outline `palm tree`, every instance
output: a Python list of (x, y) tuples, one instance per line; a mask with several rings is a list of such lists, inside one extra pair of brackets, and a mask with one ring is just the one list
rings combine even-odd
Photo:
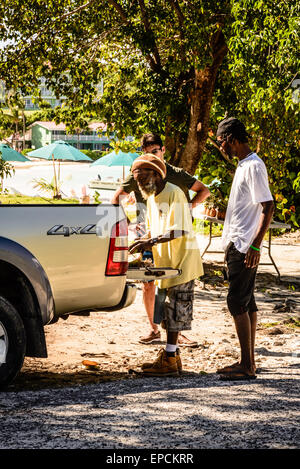
[(53, 199), (61, 199), (60, 188), (62, 183), (59, 181), (55, 180), (55, 178), (52, 179), (50, 183), (43, 178), (39, 179), (40, 180), (34, 179), (33, 182), (35, 183), (33, 187), (38, 188), (42, 191), (51, 195)]
[[(25, 144), (26, 122), (26, 118), (24, 110), (25, 110), (25, 104), (23, 99), (18, 92), (14, 90), (10, 90), (7, 95), (6, 99), (6, 103), (9, 109), (10, 113), (10, 119), (13, 124), (15, 128), (12, 138), (12, 145), (14, 149), (18, 150), (14, 144), (15, 137), (19, 134), (19, 126), (22, 122), (23, 129), (22, 131), (23, 137), (23, 149), (25, 149)], [(21, 113), (21, 118), (19, 114), (19, 113)]]
[(2, 192), (3, 188), (3, 183), (4, 177), (8, 177), (12, 175), (15, 171), (13, 166), (9, 163), (1, 158), (1, 151), (0, 153), (0, 182), (1, 180), (0, 187), (0, 192)]

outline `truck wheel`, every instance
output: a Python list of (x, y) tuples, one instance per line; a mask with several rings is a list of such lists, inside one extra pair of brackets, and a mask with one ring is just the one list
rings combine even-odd
[(22, 367), (26, 349), (26, 335), (23, 322), (20, 316), (14, 307), (4, 298), (0, 296), (0, 388), (3, 388), (13, 381)]

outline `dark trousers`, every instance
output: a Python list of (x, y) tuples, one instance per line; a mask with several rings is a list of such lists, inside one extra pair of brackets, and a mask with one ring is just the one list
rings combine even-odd
[(235, 248), (234, 243), (231, 242), (228, 247), (225, 258), (227, 265), (227, 273), (229, 284), (229, 288), (227, 298), (227, 302), (228, 308), (232, 316), (236, 316), (245, 312), (253, 312), (258, 310), (254, 296), (255, 280), (257, 271), (257, 267), (253, 268), (247, 268), (245, 265), (245, 260), (246, 254), (240, 252)]

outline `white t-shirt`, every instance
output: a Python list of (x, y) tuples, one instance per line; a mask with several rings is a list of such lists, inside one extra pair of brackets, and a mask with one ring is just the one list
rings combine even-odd
[(265, 165), (256, 153), (252, 153), (246, 158), (240, 161), (235, 173), (231, 189), (223, 230), (222, 239), (222, 245), (225, 252), (230, 242), (233, 242), (237, 250), (243, 253), (247, 252), (256, 235), (259, 221), (262, 210), (261, 202), (273, 200), (269, 187), (267, 171)]

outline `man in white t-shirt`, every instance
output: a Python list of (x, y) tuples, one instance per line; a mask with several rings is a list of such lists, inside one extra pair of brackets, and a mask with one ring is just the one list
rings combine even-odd
[(231, 117), (220, 122), (217, 132), (217, 142), (221, 149), (231, 158), (236, 156), (239, 160), (232, 185), (223, 230), (222, 241), (227, 267), (229, 286), (227, 301), (229, 310), (234, 319), (235, 325), (241, 348), (241, 360), (237, 363), (218, 370), (223, 380), (239, 380), (256, 378), (256, 371), (254, 354), (255, 338), (257, 319), (257, 308), (254, 297), (255, 278), (264, 236), (270, 223), (274, 209), (273, 199), (269, 188), (267, 170), (262, 160), (248, 147), (248, 135), (244, 125), (238, 119)]

